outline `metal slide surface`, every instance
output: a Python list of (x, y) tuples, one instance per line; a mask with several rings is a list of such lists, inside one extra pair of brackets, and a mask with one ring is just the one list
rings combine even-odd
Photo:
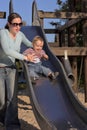
[[(35, 111), (35, 115), (39, 124), (41, 128), (41, 130), (87, 130), (87, 109), (82, 106), (82, 105), (75, 96), (72, 90), (72, 86), (68, 78), (60, 61), (54, 56), (49, 48), (45, 39), (45, 35), (39, 26), (26, 26), (21, 28), (23, 29), (22, 30), (27, 37), (32, 41), (33, 37), (37, 35), (39, 35), (43, 38), (45, 42), (45, 46), (44, 48), (47, 53), (49, 56), (49, 61), (47, 62), (42, 63), (48, 66), (54, 71), (59, 71), (59, 75), (57, 79), (53, 81), (50, 81), (48, 78), (44, 77), (40, 77), (40, 79), (36, 81), (36, 85), (32, 85), (30, 79), (27, 65), (25, 62), (24, 65), (25, 67), (27, 80), (29, 88), (29, 92), (31, 96), (31, 100)], [(22, 46), (22, 51), (25, 50), (24, 46), (23, 48)]]

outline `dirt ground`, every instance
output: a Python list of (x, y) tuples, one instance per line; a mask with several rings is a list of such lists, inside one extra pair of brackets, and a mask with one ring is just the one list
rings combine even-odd
[[(41, 130), (37, 122), (33, 113), (31, 104), (30, 99), (27, 93), (27, 91), (25, 88), (24, 90), (20, 90), (18, 93), (18, 114), (21, 125), (21, 130)], [(0, 130), (5, 130), (5, 128), (0, 126)]]
[(82, 104), (83, 106), (87, 108), (87, 102), (85, 102), (85, 95), (83, 90), (80, 90), (80, 91), (76, 93), (76, 95), (79, 100)]
[[(18, 93), (18, 112), (21, 125), (21, 129), (24, 130), (41, 130), (37, 122), (33, 113), (31, 104), (29, 96), (27, 92), (27, 89), (23, 89), (25, 90), (20, 90)], [(84, 92), (82, 91), (78, 93), (76, 93), (76, 95), (81, 102), (85, 107), (87, 107), (87, 103), (85, 103), (84, 98)], [(5, 128), (4, 127), (0, 127), (0, 130), (5, 130)]]
[(21, 126), (22, 130), (41, 130), (35, 118), (34, 114), (32, 110), (32, 107), (29, 96), (27, 93), (27, 90), (21, 90), (23, 91), (19, 91), (18, 99), (18, 103), (19, 117), (21, 124)]

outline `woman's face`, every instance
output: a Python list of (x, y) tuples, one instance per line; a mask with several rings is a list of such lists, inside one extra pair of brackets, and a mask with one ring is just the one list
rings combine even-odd
[(11, 23), (8, 23), (10, 34), (11, 32), (14, 36), (15, 35), (19, 32), (22, 25), (22, 20), (20, 18), (16, 18), (12, 20)]

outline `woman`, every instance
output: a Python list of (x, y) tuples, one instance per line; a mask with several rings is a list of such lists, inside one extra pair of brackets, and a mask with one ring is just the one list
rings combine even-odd
[(18, 118), (17, 98), (17, 73), (15, 65), (15, 59), (31, 61), (32, 63), (34, 59), (34, 55), (31, 55), (25, 56), (22, 54), (20, 52), (21, 43), (23, 42), (26, 46), (31, 47), (32, 45), (32, 44), (25, 36), (20, 30), (20, 29), (22, 25), (22, 19), (20, 15), (16, 13), (11, 13), (8, 17), (8, 21), (5, 27), (5, 29), (1, 29), (0, 32), (0, 123), (1, 123), (5, 124), (6, 130), (20, 130), (20, 124)]

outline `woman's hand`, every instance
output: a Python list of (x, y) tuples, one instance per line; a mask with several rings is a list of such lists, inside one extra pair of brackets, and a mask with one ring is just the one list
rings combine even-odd
[(35, 54), (28, 54), (27, 57), (27, 61), (34, 62), (35, 58)]

